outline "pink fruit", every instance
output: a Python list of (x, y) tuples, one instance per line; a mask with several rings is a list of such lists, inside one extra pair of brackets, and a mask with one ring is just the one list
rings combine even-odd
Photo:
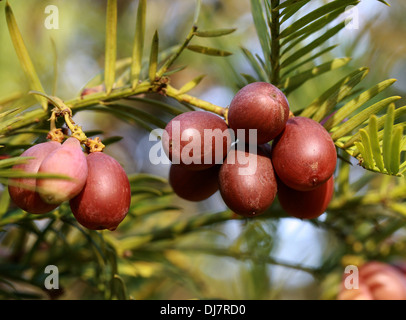
[(58, 204), (71, 199), (81, 191), (85, 184), (88, 172), (86, 157), (82, 150), (80, 143), (76, 138), (70, 137), (62, 144), (61, 148), (58, 149), (49, 154), (43, 161), (38, 171), (39, 172), (64, 175), (71, 177), (73, 180), (63, 179), (38, 179), (37, 182), (41, 198), (46, 202), (52, 204)]
[(100, 152), (94, 152), (87, 155), (88, 174), (85, 186), (77, 196), (70, 200), (70, 205), (72, 212), (79, 223), (88, 229), (97, 230), (107, 229), (113, 231), (127, 215), (131, 201), (131, 187), (127, 176), (124, 170), (116, 160), (107, 154)]
[[(39, 214), (46, 213), (54, 209), (59, 205), (55, 204), (49, 204), (43, 201), (36, 191), (36, 179), (32, 178), (20, 178), (16, 179), (10, 179), (10, 182), (14, 184), (7, 187), (11, 198), (18, 207), (30, 213)], [(31, 157), (36, 158), (29, 160), (23, 164), (15, 165), (13, 169), (21, 170), (28, 173), (37, 173), (40, 166), (45, 157), (46, 157), (52, 152), (61, 148), (61, 144), (54, 141), (49, 141), (32, 146), (21, 154), (22, 157)], [(16, 183), (21, 185), (13, 185)]]

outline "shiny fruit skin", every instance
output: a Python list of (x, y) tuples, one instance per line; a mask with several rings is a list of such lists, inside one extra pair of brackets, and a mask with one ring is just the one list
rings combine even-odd
[(291, 216), (302, 219), (313, 219), (318, 217), (325, 212), (334, 194), (334, 180), (333, 175), (328, 181), (314, 189), (309, 191), (300, 191), (290, 188), (280, 181), (278, 179), (278, 196), (279, 202), (284, 211)]
[(352, 273), (344, 275), (339, 294), (338, 295), (338, 300), (406, 300), (406, 277), (396, 268), (389, 264), (377, 261), (370, 261), (358, 267), (358, 277), (359, 289), (346, 288), (346, 277), (355, 275)]
[(88, 172), (86, 157), (82, 150), (79, 140), (73, 137), (69, 137), (62, 145), (61, 148), (58, 149), (49, 154), (42, 162), (38, 172), (57, 174), (64, 175), (71, 177), (74, 180), (60, 179), (37, 179), (37, 185), (40, 189), (40, 197), (46, 202), (52, 204), (58, 204), (71, 199), (79, 193), (85, 185)]
[(80, 193), (69, 202), (73, 214), (79, 223), (85, 227), (92, 230), (100, 230), (107, 229), (112, 231), (116, 229), (128, 213), (131, 201), (131, 187), (126, 173), (116, 159), (102, 152), (94, 152), (87, 155), (88, 174), (85, 186)]
[(214, 194), (219, 189), (218, 184), (218, 175), (220, 164), (204, 170), (194, 171), (185, 169), (184, 167), (178, 164), (171, 164), (169, 175), (169, 182), (176, 195), (183, 199), (196, 202), (205, 200)]
[[(214, 166), (222, 162), (231, 146), (231, 136), (227, 125), (223, 119), (212, 113), (205, 111), (190, 111), (179, 115), (172, 119), (166, 126), (162, 139), (163, 148), (166, 154), (172, 163), (181, 165), (190, 170), (203, 170)], [(215, 136), (210, 136), (212, 132)], [(205, 139), (205, 133), (207, 134)]]
[[(41, 214), (49, 212), (56, 208), (59, 205), (49, 204), (43, 201), (40, 196), (36, 191), (36, 186), (37, 180), (33, 178), (19, 178), (17, 179), (9, 179), (14, 183), (21, 183), (21, 187), (9, 185), (8, 190), (11, 198), (18, 207), (32, 214)], [(34, 157), (35, 159), (28, 160), (26, 163), (13, 166), (13, 169), (23, 170), (24, 172), (31, 173), (37, 173), (40, 166), (45, 157), (46, 157), (52, 152), (62, 147), (59, 142), (49, 141), (48, 142), (40, 143), (33, 146), (28, 149), (21, 154), (21, 157)], [(29, 187), (30, 189), (23, 188), (25, 186)]]
[(271, 160), (260, 148), (253, 152), (248, 152), (250, 151), (237, 149), (230, 151), (224, 162), (221, 166), (219, 174), (219, 187), (220, 193), (226, 205), (237, 214), (247, 217), (254, 217), (261, 214), (270, 207), (274, 200), (277, 192), (277, 184)]
[(234, 130), (236, 135), (238, 135), (237, 129), (245, 129), (245, 143), (249, 143), (249, 129), (257, 129), (257, 144), (264, 144), (274, 139), (283, 129), (289, 117), (289, 104), (284, 94), (275, 86), (269, 83), (263, 82), (255, 82), (245, 86), (236, 93), (229, 106), (227, 118), (229, 126)]
[(272, 148), (272, 161), (276, 174), (287, 186), (300, 191), (308, 191), (313, 189), (327, 181), (333, 174), (335, 170), (337, 159), (337, 155), (334, 143), (328, 132), (317, 122), (311, 119), (303, 117), (295, 117), (288, 120), (284, 131), (273, 141)]

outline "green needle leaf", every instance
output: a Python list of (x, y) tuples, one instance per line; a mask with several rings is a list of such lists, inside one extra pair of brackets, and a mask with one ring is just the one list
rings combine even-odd
[[(331, 136), (334, 141), (342, 137), (348, 133), (356, 128), (370, 118), (370, 116), (377, 113), (387, 106), (391, 103), (401, 98), (400, 96), (395, 96), (383, 100), (372, 105), (339, 126), (338, 129), (332, 132)], [(391, 122), (393, 124), (393, 117)]]
[(304, 47), (296, 51), (290, 56), (285, 59), (281, 64), (282, 68), (287, 66), (295, 62), (310, 52), (314, 49), (325, 43), (325, 42), (336, 34), (342, 29), (344, 28), (346, 24), (345, 22), (341, 22), (341, 23), (332, 28), (327, 31), (322, 35), (314, 40), (310, 43)]
[(308, 2), (308, 0), (287, 0), (277, 6), (274, 10), (280, 10), (287, 7), (291, 6), (304, 1)]
[(33, 159), (35, 159), (32, 157), (14, 157), (12, 158), (0, 160), (0, 168), (10, 167), (18, 164), (22, 164), (27, 162), (28, 160)]
[(316, 9), (293, 23), (288, 27), (280, 33), (280, 38), (283, 38), (295, 32), (308, 24), (325, 15), (330, 12), (334, 11), (339, 8), (344, 6), (345, 7), (349, 5), (354, 5), (360, 2), (359, 1), (349, 0), (337, 0), (327, 3), (327, 4)]
[(181, 94), (183, 94), (188, 92), (197, 86), (202, 80), (206, 75), (200, 75), (184, 85), (180, 88), (178, 93)]
[(201, 5), (201, 0), (197, 0), (196, 2), (196, 6), (194, 14), (193, 25), (196, 26), (197, 26), (197, 23), (200, 15)]
[(207, 30), (200, 31), (196, 31), (194, 34), (199, 37), (218, 37), (230, 34), (237, 30), (235, 29), (237, 28), (229, 28), (225, 29)]
[(146, 0), (140, 0), (138, 5), (136, 27), (136, 31), (133, 44), (132, 60), (131, 69), (131, 79), (132, 87), (134, 90), (137, 85), (142, 67), (142, 62), (144, 43), (145, 36), (146, 14)]
[[(293, 33), (289, 36), (284, 39), (281, 44), (283, 46), (289, 42), (299, 38), (299, 36), (302, 41), (308, 37), (321, 29), (326, 26), (335, 19), (342, 13), (346, 10), (342, 7), (328, 14), (327, 14), (314, 22), (313, 22), (307, 26)], [(303, 38), (301, 37), (304, 36)]]
[(392, 102), (391, 104), (389, 104), (387, 113), (385, 121), (383, 139), (383, 158), (385, 166), (385, 167), (390, 174), (392, 174), (392, 169), (391, 171), (392, 163), (391, 165), (392, 149), (392, 138), (393, 128), (394, 116), (395, 106)]
[(378, 134), (378, 128), (377, 124), (378, 120), (376, 115), (372, 115), (370, 118), (368, 126), (368, 131), (370, 139), (371, 147), (371, 148), (376, 165), (382, 173), (384, 170), (384, 165), (380, 145)]
[(109, 94), (111, 93), (115, 80), (115, 71), (117, 43), (117, 0), (108, 0), (107, 6), (106, 23), (106, 33), (105, 56), (105, 74), (104, 76), (105, 80), (106, 93)]
[(214, 48), (206, 47), (207, 46), (193, 45), (188, 45), (187, 48), (188, 49), (195, 52), (207, 55), (216, 56), (223, 56), (221, 57), (232, 55), (232, 53), (230, 52)]
[(370, 100), (378, 94), (393, 84), (397, 79), (390, 79), (382, 82), (369, 89), (347, 103), (336, 112), (333, 117), (330, 118), (325, 122), (324, 127), (329, 131), (334, 127), (339, 124), (346, 118), (351, 116), (353, 112)]
[(359, 131), (361, 136), (361, 141), (363, 145), (363, 150), (362, 155), (364, 159), (364, 161), (363, 165), (368, 169), (374, 169), (373, 154), (370, 141), (370, 137), (369, 137), (367, 132), (364, 128)]
[[(28, 79), (30, 88), (33, 90), (44, 92), (44, 90), (37, 74), (22, 37), (12, 10), (8, 2), (6, 2), (5, 10), (6, 16), (7, 24), (12, 42), (21, 65), (27, 79)], [(44, 110), (47, 110), (48, 106), (47, 101), (38, 95), (36, 98), (41, 104)]]
[(159, 44), (159, 40), (158, 31), (155, 31), (152, 41), (150, 56), (149, 67), (149, 79), (152, 84), (155, 80), (157, 71), (158, 58)]
[[(364, 79), (367, 74), (368, 74), (369, 70), (365, 68), (360, 68), (348, 76), (328, 90), (322, 95), (321, 99), (323, 103), (319, 105), (315, 113), (312, 117), (314, 120), (319, 122), (326, 117), (337, 104), (338, 103), (350, 94), (351, 90), (360, 82)], [(309, 109), (314, 108), (314, 103), (312, 103)], [(308, 111), (305, 109), (304, 113)], [(327, 98), (324, 98), (326, 94)]]
[(267, 63), (267, 67), (268, 69), (266, 73), (269, 74), (270, 69), (271, 69), (270, 65), (270, 61), (271, 50), (270, 52), (271, 44), (271, 39), (269, 26), (267, 22), (269, 20), (269, 16), (264, 16), (266, 15), (260, 0), (251, 0), (251, 12), (253, 19), (256, 31), (265, 59)]
[(391, 155), (391, 166), (390, 164), (392, 174), (394, 175), (398, 174), (400, 167), (401, 142), (402, 141), (403, 131), (403, 126), (399, 126), (395, 128), (394, 129), (392, 138)]
[(243, 53), (250, 63), (255, 72), (260, 80), (265, 82), (269, 82), (269, 79), (267, 75), (264, 70), (264, 69), (258, 61), (250, 51), (245, 48), (241, 48)]
[(307, 81), (322, 74), (327, 72), (341, 67), (347, 64), (351, 59), (349, 58), (338, 58), (318, 66), (312, 68), (296, 75), (290, 77), (285, 80), (283, 86), (285, 89), (285, 94), (288, 94), (299, 87)]

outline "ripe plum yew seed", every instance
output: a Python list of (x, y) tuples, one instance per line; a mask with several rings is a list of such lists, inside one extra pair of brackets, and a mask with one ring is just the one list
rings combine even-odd
[[(59, 204), (49, 204), (43, 201), (40, 196), (36, 191), (37, 180), (33, 178), (19, 178), (15, 179), (11, 179), (8, 188), (11, 200), (20, 208), (32, 214), (41, 214), (49, 212), (56, 208)], [(29, 159), (26, 163), (13, 166), (13, 169), (21, 170), (27, 173), (37, 173), (40, 166), (45, 157), (46, 157), (52, 152), (62, 147), (61, 144), (55, 141), (47, 141), (49, 142), (40, 143), (33, 146), (28, 149), (21, 154), (21, 157), (32, 157), (35, 159)]]
[(70, 207), (74, 216), (80, 224), (89, 229), (94, 230), (100, 230), (107, 229), (111, 231), (115, 230), (128, 213), (131, 202), (131, 187), (126, 173), (117, 160), (110, 156), (102, 152), (93, 152), (86, 157), (88, 168), (88, 174), (85, 186), (77, 196), (70, 200)]
[(289, 103), (282, 91), (272, 84), (264, 82), (255, 82), (245, 86), (239, 90), (230, 103), (228, 111), (228, 125), (235, 131), (241, 129), (245, 129), (245, 143), (249, 143), (250, 134), (249, 129), (257, 129), (257, 144), (264, 144), (274, 139), (283, 129), (289, 117)]
[(85, 154), (83, 152), (80, 143), (76, 138), (70, 137), (62, 144), (61, 148), (58, 149), (49, 154), (42, 162), (38, 172), (65, 175), (73, 179), (37, 179), (37, 187), (39, 188), (41, 197), (45, 202), (53, 204), (58, 204), (71, 199), (81, 191), (86, 182), (88, 171)]
[(270, 207), (273, 202), (277, 192), (277, 184), (271, 160), (261, 148), (256, 147), (256, 152), (250, 152), (247, 150), (234, 149), (230, 151), (220, 169), (219, 176), (219, 185), (220, 193), (226, 205), (237, 214), (247, 217), (254, 217), (263, 213)]
[(278, 197), (280, 205), (285, 211), (285, 212), (291, 216), (302, 219), (313, 219), (318, 217), (325, 212), (333, 196), (334, 190), (334, 179), (333, 175), (329, 180), (311, 191), (300, 191), (290, 188), (278, 179)]
[(172, 119), (167, 125), (163, 134), (162, 143), (164, 151), (173, 164), (179, 164), (189, 170), (201, 170), (209, 168), (221, 163), (226, 156), (231, 146), (231, 136), (227, 125), (223, 119), (212, 113), (205, 111), (190, 111), (179, 115)]
[(301, 191), (308, 191), (314, 189), (328, 180), (333, 174), (335, 170), (337, 159), (337, 155), (334, 143), (330, 135), (325, 128), (315, 121), (311, 119), (303, 117), (295, 117), (288, 120), (285, 128), (281, 134), (273, 141), (272, 148), (272, 162), (276, 173), (282, 182), (291, 188)]
[(213, 195), (218, 189), (218, 175), (220, 164), (207, 169), (195, 171), (185, 169), (184, 167), (178, 164), (171, 164), (169, 175), (169, 182), (173, 190), (179, 197), (189, 201), (202, 201)]

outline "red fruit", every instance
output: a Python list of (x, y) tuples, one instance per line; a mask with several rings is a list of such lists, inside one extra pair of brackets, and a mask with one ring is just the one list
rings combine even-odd
[[(46, 213), (56, 208), (58, 205), (45, 203), (36, 191), (36, 179), (32, 178), (20, 178), (16, 179), (10, 179), (10, 183), (14, 184), (7, 187), (11, 198), (18, 207), (30, 213), (37, 214)], [(13, 169), (21, 170), (28, 173), (37, 173), (40, 166), (45, 157), (46, 157), (52, 152), (62, 147), (61, 144), (54, 141), (49, 141), (32, 146), (21, 154), (21, 157), (31, 157), (36, 158), (29, 160), (23, 164), (15, 165)], [(22, 185), (13, 185), (16, 183), (20, 184)]]
[(276, 173), (282, 182), (291, 188), (301, 191), (309, 191), (324, 183), (331, 177), (335, 170), (337, 159), (336, 149), (333, 141), (331, 137), (324, 127), (317, 122), (311, 119), (303, 117), (295, 117), (288, 120), (284, 131), (273, 141), (272, 150), (272, 161)]
[(231, 144), (231, 136), (227, 125), (223, 119), (212, 113), (204, 111), (190, 111), (177, 116), (170, 121), (166, 127), (162, 139), (163, 149), (170, 160), (175, 164), (179, 164), (190, 170), (201, 170), (209, 168), (221, 163), (226, 156)]
[(234, 130), (238, 137), (238, 129), (244, 129), (245, 133), (245, 143), (249, 143), (249, 129), (257, 129), (257, 144), (264, 144), (274, 139), (284, 128), (289, 117), (289, 104), (284, 94), (275, 86), (269, 83), (263, 82), (254, 82), (240, 89), (231, 101), (228, 112), (228, 125)]
[(224, 162), (221, 166), (219, 174), (219, 187), (221, 195), (226, 205), (237, 214), (248, 217), (253, 217), (261, 214), (272, 204), (277, 192), (277, 185), (271, 160), (262, 149), (256, 147), (256, 151), (252, 152), (241, 150), (231, 150)]
[(311, 191), (298, 191), (287, 186), (279, 180), (278, 183), (278, 197), (281, 207), (291, 216), (303, 219), (313, 219), (318, 217), (325, 212), (332, 198), (334, 191), (334, 179), (333, 175), (329, 180)]
[(169, 175), (169, 182), (175, 194), (184, 199), (190, 201), (201, 201), (208, 198), (218, 190), (218, 179), (219, 165), (204, 170), (194, 171), (188, 170), (178, 164), (171, 164)]
[[(355, 273), (345, 274), (338, 297), (339, 300), (406, 300), (406, 278), (398, 269), (388, 264), (376, 261), (370, 261), (359, 267), (358, 274)], [(358, 281), (359, 289), (350, 287), (347, 286), (354, 285), (354, 280)], [(351, 276), (354, 279), (347, 278)]]
[(85, 184), (88, 172), (86, 157), (81, 148), (80, 143), (76, 138), (70, 136), (62, 145), (62, 147), (49, 154), (42, 162), (38, 172), (65, 175), (70, 177), (74, 180), (60, 179), (37, 179), (37, 185), (41, 197), (45, 202), (53, 204), (58, 204), (71, 199), (79, 193)]
[(115, 230), (127, 214), (130, 206), (131, 198), (131, 190), (129, 181), (125, 171), (115, 159), (105, 153), (99, 152), (94, 152), (87, 155), (88, 174), (85, 187), (82, 190), (76, 197), (70, 200), (70, 205), (72, 212), (79, 223), (88, 229), (97, 230), (107, 229), (112, 231)]

